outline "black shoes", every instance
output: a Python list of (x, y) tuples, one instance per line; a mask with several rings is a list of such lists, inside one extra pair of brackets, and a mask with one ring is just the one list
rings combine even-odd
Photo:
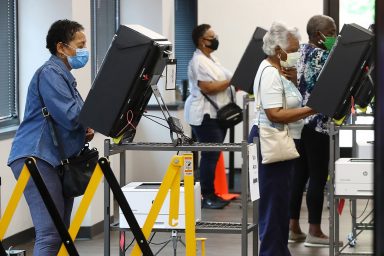
[(209, 209), (222, 209), (231, 202), (221, 198), (214, 194), (209, 194), (211, 195), (203, 196), (202, 203), (202, 208)]

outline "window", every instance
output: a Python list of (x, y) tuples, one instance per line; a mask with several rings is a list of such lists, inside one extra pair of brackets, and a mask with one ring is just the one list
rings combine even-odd
[(375, 17), (375, 0), (367, 0), (363, 1), (359, 0), (324, 0), (324, 14), (333, 17), (340, 32), (344, 24), (355, 23), (365, 28), (367, 28), (374, 23)]
[[(176, 81), (177, 87), (180, 88), (183, 84), (183, 80), (188, 80), (188, 64), (195, 50), (195, 47), (192, 41), (192, 36), (191, 38), (192, 31), (197, 25), (197, 0), (175, 0), (175, 56), (177, 60)], [(187, 88), (183, 87), (182, 91), (184, 95)]]
[(16, 36), (17, 31), (16, 26), (16, 17), (17, 1), (11, 0), (2, 0), (0, 3), (0, 58), (1, 59), (0, 64), (0, 128), (2, 128), (13, 125), (18, 123), (17, 94), (17, 86), (16, 88), (17, 80), (16, 76), (17, 62), (17, 56), (16, 51), (17, 47)]
[(344, 24), (355, 23), (365, 28), (367, 28), (374, 23), (375, 4), (375, 0), (367, 0), (363, 1), (359, 0), (339, 0), (340, 2), (339, 10), (340, 10), (339, 14), (340, 30)]
[(92, 79), (94, 79), (100, 67), (114, 35), (117, 30), (119, 23), (119, 12), (118, 8), (120, 4), (118, 0), (91, 0), (91, 8), (92, 16), (91, 14), (92, 37)]

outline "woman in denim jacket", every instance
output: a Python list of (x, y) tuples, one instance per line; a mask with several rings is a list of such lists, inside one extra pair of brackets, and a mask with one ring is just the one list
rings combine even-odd
[[(83, 26), (76, 22), (68, 20), (59, 20), (51, 25), (46, 38), (46, 46), (52, 54), (48, 61), (39, 68), (33, 76), (28, 89), (24, 118), (18, 129), (13, 142), (8, 162), (16, 178), (18, 178), (27, 157), (34, 157), (38, 168), (61, 216), (65, 224), (69, 226), (71, 213), (73, 205), (73, 198), (64, 198), (60, 178), (58, 174), (58, 169), (61, 159), (58, 148), (54, 145), (46, 118), (42, 115), (42, 105), (39, 97), (39, 93), (54, 121), (59, 139), (66, 158), (75, 155), (81, 150), (85, 143), (93, 138), (94, 133), (92, 129), (87, 129), (78, 122), (78, 117), (84, 102), (76, 88), (76, 81), (70, 71), (74, 69), (81, 68), (88, 62), (89, 54), (86, 45), (86, 39)], [(34, 251), (33, 255), (46, 256), (56, 255), (61, 244), (61, 240), (38, 191), (31, 179), (24, 192), (25, 197), (31, 213), (36, 235)]]

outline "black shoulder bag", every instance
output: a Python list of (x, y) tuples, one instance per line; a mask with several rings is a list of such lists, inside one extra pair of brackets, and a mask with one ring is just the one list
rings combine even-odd
[(202, 94), (213, 106), (217, 111), (217, 118), (221, 126), (226, 128), (230, 128), (236, 125), (242, 121), (243, 119), (242, 111), (241, 107), (237, 105), (234, 101), (232, 90), (232, 88), (230, 88), (231, 96), (231, 102), (224, 106), (220, 108), (219, 108), (217, 104), (202, 91), (200, 90)]
[(39, 97), (42, 107), (42, 113), (45, 119), (47, 120), (54, 145), (58, 148), (61, 159), (61, 164), (59, 167), (59, 174), (61, 178), (62, 184), (63, 195), (67, 198), (71, 198), (83, 195), (89, 182), (97, 163), (99, 156), (99, 154), (96, 148), (89, 149), (89, 143), (86, 143), (82, 150), (75, 156), (69, 158), (65, 158), (64, 150), (62, 145), (59, 140), (59, 138), (54, 121), (52, 117), (45, 106), (44, 101), (40, 93), (39, 87), (41, 70), (38, 75), (37, 82), (37, 88)]

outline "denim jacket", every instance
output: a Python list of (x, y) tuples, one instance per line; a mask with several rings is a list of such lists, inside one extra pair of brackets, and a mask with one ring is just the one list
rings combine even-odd
[(56, 168), (60, 163), (61, 159), (58, 148), (54, 145), (47, 121), (42, 114), (42, 105), (39, 98), (37, 87), (37, 82), (39, 78), (39, 90), (46, 106), (54, 121), (56, 128), (59, 142), (64, 150), (65, 158), (75, 155), (81, 150), (85, 142), (85, 128), (78, 121), (80, 111), (84, 103), (76, 87), (76, 80), (62, 61), (56, 56), (52, 55), (48, 61), (36, 71), (31, 81), (28, 90), (24, 118), (17, 131), (14, 139), (8, 161), (8, 166), (15, 160), (25, 157), (35, 157), (44, 160)]

